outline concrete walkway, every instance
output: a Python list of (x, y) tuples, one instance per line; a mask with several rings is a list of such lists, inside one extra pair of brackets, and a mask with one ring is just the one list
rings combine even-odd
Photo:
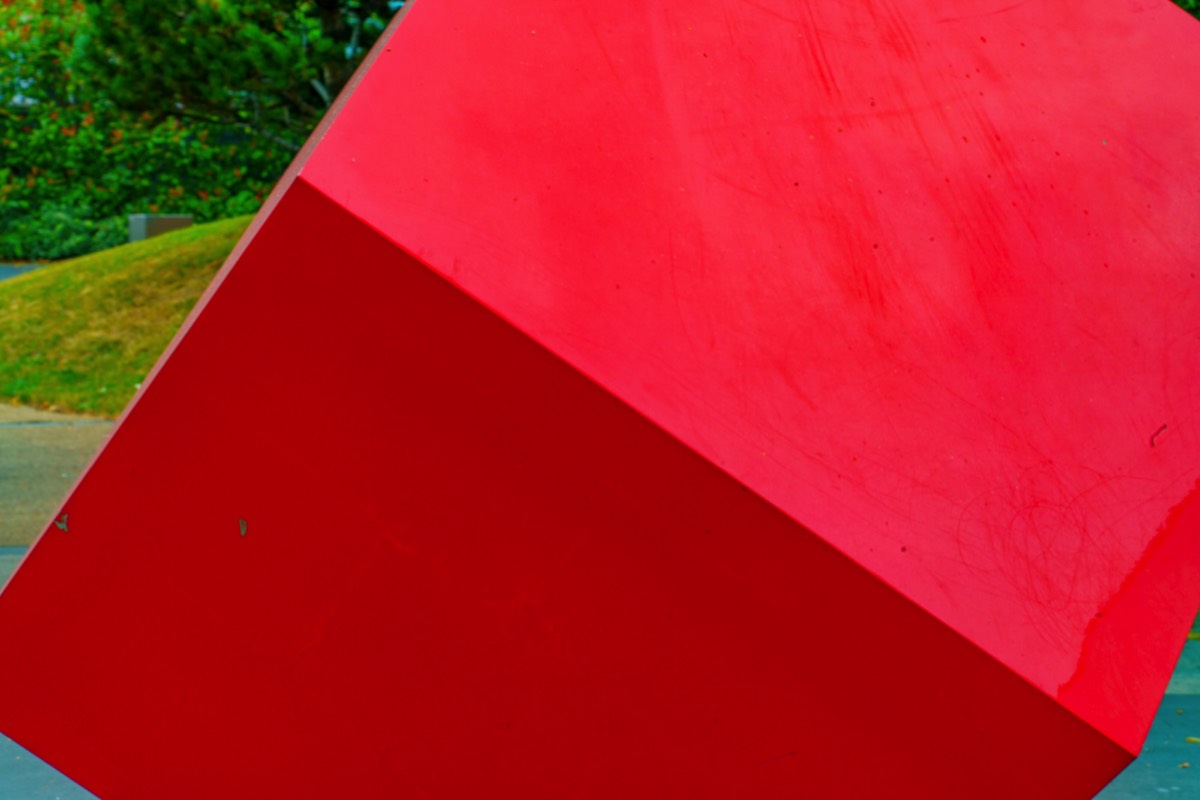
[(0, 280), (2, 280), (23, 274), (37, 268), (42, 265), (37, 263), (31, 264), (0, 264)]
[(0, 546), (28, 545), (40, 534), (79, 475), (111, 430), (113, 422), (83, 416), (65, 415), (21, 407), (0, 404)]

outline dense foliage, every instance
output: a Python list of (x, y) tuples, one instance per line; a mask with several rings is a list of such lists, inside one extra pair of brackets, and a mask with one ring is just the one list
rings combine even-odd
[(83, 61), (97, 88), (123, 108), (159, 116), (164, 114), (241, 127), (252, 135), (270, 137), (294, 151), (326, 110), (401, 3), (388, 0), (207, 0), (97, 0), (86, 3), (90, 31), (83, 50)]
[(118, 244), (126, 239), (128, 213), (189, 213), (201, 222), (255, 211), (399, 4), (361, 0), (154, 0), (0, 0), (0, 262), (67, 257)]

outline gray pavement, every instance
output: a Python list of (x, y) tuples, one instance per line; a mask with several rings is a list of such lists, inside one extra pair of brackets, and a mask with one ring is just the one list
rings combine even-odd
[(0, 404), (0, 546), (27, 545), (47, 526), (65, 495), (113, 427), (111, 421), (82, 416), (57, 414), (23, 407)]
[[(113, 423), (107, 421), (0, 405), (0, 586), (7, 581), (31, 542), (47, 524), (77, 477), (110, 432)], [(1188, 641), (1140, 758), (1098, 795), (1096, 800), (1145, 800), (1149, 798), (1200, 798), (1200, 641)], [(4, 736), (0, 735), (0, 798), (19, 800), (91, 800), (95, 797)]]
[(36, 264), (0, 264), (0, 280), (23, 274), (37, 268), (42, 265)]

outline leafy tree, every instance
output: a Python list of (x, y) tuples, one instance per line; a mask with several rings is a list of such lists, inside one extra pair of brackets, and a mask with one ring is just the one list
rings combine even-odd
[(95, 85), (121, 108), (151, 114), (156, 119), (171, 116), (240, 128), (255, 135), (266, 136), (295, 152), (337, 95), (401, 3), (396, 0), (90, 0), (86, 3), (90, 32), (82, 50), (83, 62)]
[(260, 0), (161, 0), (155, 3), (66, 0), (0, 0), (0, 261), (66, 257), (117, 244), (126, 237), (128, 213), (189, 213), (201, 221), (253, 212), (380, 31), (393, 4), (346, 1), (286, 3)]
[(123, 110), (85, 80), (78, 65), (83, 40), (88, 32), (84, 4), (67, 0), (0, 0), (0, 261), (66, 257), (117, 244), (127, 236), (127, 214), (139, 212), (191, 213), (200, 221), (254, 211), (291, 157), (290, 152), (271, 142), (169, 116), (158, 118)]

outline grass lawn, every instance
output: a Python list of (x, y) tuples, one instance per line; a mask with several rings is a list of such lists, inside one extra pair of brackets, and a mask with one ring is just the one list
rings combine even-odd
[(110, 417), (120, 413), (253, 218), (248, 216), (188, 228), (143, 241), (61, 262), (0, 282), (0, 399), (16, 403)]

